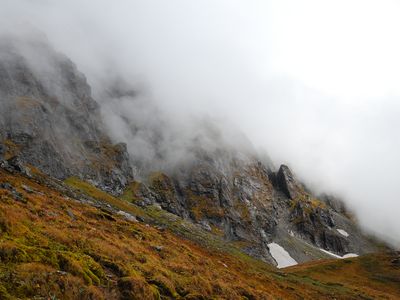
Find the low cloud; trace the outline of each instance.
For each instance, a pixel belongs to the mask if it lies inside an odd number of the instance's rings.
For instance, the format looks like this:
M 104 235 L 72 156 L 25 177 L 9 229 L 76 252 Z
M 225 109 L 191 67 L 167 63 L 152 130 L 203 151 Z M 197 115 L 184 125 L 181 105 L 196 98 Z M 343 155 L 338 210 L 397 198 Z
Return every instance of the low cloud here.
M 32 27 L 44 32 L 57 50 L 67 54 L 87 77 L 93 89 L 93 95 L 100 104 L 109 130 L 115 140 L 127 142 L 139 169 L 153 168 L 174 163 L 187 155 L 187 148 L 197 137 L 206 137 L 202 123 L 214 123 L 225 143 L 237 146 L 246 144 L 268 154 L 276 164 L 288 163 L 301 178 L 316 190 L 343 195 L 364 226 L 387 237 L 391 242 L 400 243 L 399 199 L 400 140 L 396 137 L 400 124 L 400 70 L 400 44 L 396 40 L 400 9 L 396 1 L 337 1 L 323 4 L 319 1 L 241 1 L 237 0 L 201 1 L 172 0 L 120 1 L 111 5 L 109 1 L 28 1 L 2 0 L 1 32 L 21 33 Z M 249 140 L 235 133 L 243 131 Z M 116 82 L 125 84 L 116 89 Z M 157 151 L 151 145 L 159 143 Z M 236 136 L 231 139 L 226 132 Z

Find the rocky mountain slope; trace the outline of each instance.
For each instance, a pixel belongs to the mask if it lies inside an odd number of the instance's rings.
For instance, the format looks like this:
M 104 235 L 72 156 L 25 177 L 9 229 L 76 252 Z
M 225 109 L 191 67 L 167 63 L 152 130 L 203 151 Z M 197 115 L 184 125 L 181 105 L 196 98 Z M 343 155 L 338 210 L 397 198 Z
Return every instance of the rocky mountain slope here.
M 106 190 L 119 193 L 132 177 L 132 173 L 126 149 L 124 144 L 113 145 L 108 137 L 104 132 L 98 106 L 91 96 L 91 89 L 84 76 L 68 58 L 56 52 L 51 48 L 43 37 L 32 36 L 30 40 L 4 37 L 0 40 L 0 155 L 6 160 L 19 159 L 22 163 L 37 167 L 48 174 L 57 178 L 65 178 L 76 175 L 91 181 Z
M 158 172 L 150 175 L 146 183 L 135 182 L 128 187 L 124 195 L 124 199 L 143 206 L 157 204 L 168 211 L 202 225 L 207 230 L 223 236 L 226 240 L 239 242 L 246 253 L 276 265 L 277 261 L 270 253 L 270 244 L 277 244 L 285 249 L 296 262 L 301 262 L 326 257 L 327 251 L 339 256 L 370 253 L 377 250 L 376 243 L 362 232 L 345 208 L 340 200 L 325 196 L 318 198 L 300 184 L 287 166 L 282 165 L 276 173 L 254 157 L 241 155 L 221 150 L 219 153 L 208 153 L 189 166 L 169 175 Z
M 340 260 L 322 260 L 281 270 L 241 253 L 239 244 L 229 242 L 206 231 L 201 227 L 154 207 L 141 208 L 119 199 L 77 179 L 66 183 L 37 172 L 28 177 L 15 171 L 10 172 L 0 168 L 0 299 L 198 299 L 398 299 L 400 295 L 400 253 L 390 252 Z
M 309 191 L 284 164 L 277 169 L 270 163 L 260 159 L 251 148 L 235 148 L 208 138 L 215 145 L 209 149 L 198 143 L 191 145 L 193 157 L 166 170 L 150 171 L 142 179 L 133 178 L 134 161 L 130 160 L 125 144 L 113 144 L 107 134 L 97 102 L 93 98 L 85 77 L 68 58 L 54 50 L 43 37 L 32 36 L 28 39 L 1 37 L 0 42 L 0 186 L 2 211 L 0 217 L 0 256 L 2 272 L 0 294 L 4 297 L 31 297 L 35 294 L 50 297 L 50 292 L 59 295 L 74 286 L 68 298 L 77 298 L 78 291 L 85 290 L 85 298 L 132 298 L 135 293 L 151 297 L 202 299 L 216 295 L 232 298 L 265 299 L 265 295 L 288 298 L 300 278 L 293 277 L 282 286 L 277 280 L 280 275 L 264 262 L 274 266 L 283 267 L 314 260 L 351 257 L 384 250 L 385 246 L 363 232 L 340 200 L 330 196 L 318 196 Z M 25 276 L 24 270 L 40 273 L 39 279 L 31 278 L 21 283 L 18 276 Z M 312 289 L 303 296 L 320 295 L 328 297 L 330 289 Z M 222 276 L 229 279 L 228 286 L 210 284 Z M 352 298 L 355 292 L 333 288 L 333 292 Z M 181 250 L 184 263 L 176 263 Z M 239 277 L 245 283 L 238 285 L 233 284 Z M 197 266 L 187 270 L 185 263 Z M 158 272 L 151 271 L 155 263 Z M 217 267 L 215 272 L 207 269 Z M 250 270 L 239 271 L 244 267 Z

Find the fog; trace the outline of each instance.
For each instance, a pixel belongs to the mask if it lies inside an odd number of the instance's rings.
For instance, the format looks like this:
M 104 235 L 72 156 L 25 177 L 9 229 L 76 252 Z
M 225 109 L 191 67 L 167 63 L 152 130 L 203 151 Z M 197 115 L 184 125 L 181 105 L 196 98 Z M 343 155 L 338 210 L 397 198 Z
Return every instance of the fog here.
M 400 39 L 400 4 L 396 1 L 317 1 L 205 0 L 199 1 L 177 0 L 123 0 L 111 2 L 102 0 L 36 1 L 0 0 L 0 31 L 24 34 L 33 28 L 43 31 L 57 50 L 69 56 L 87 77 L 93 89 L 93 95 L 101 104 L 108 128 L 115 140 L 128 142 L 129 150 L 140 161 L 150 163 L 156 161 L 172 163 L 188 156 L 182 151 L 206 130 L 202 124 L 207 120 L 218 125 L 221 140 L 229 145 L 255 147 L 259 153 L 267 153 L 276 165 L 287 162 L 301 179 L 317 191 L 326 191 L 341 195 L 356 213 L 362 225 L 384 236 L 394 243 L 400 243 L 399 193 L 400 143 L 399 133 L 400 125 Z M 159 141 L 162 153 L 155 153 L 148 140 Z M 119 93 L 113 93 L 114 82 L 124 82 L 127 86 L 119 87 Z M 202 145 L 213 142 L 201 139 Z M 240 135 L 239 131 L 244 132 L 248 139 Z

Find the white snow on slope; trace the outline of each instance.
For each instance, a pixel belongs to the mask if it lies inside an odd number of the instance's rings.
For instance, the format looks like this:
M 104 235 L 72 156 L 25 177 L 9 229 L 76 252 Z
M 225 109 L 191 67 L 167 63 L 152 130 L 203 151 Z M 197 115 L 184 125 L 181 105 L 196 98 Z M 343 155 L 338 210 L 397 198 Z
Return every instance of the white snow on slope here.
M 350 236 L 349 235 L 345 230 L 341 229 L 337 229 L 338 232 L 342 235 L 346 237 Z
M 323 252 L 336 258 L 341 259 L 342 257 L 333 253 L 328 251 L 321 248 L 318 249 Z
M 346 258 L 356 257 L 360 256 L 354 253 L 347 253 L 349 254 L 345 254 L 342 258 Z
M 328 251 L 321 248 L 319 248 L 319 250 L 327 254 L 339 259 L 342 259 L 354 257 L 358 257 L 358 255 L 353 253 L 349 253 L 344 255 L 343 257 Z
M 268 245 L 270 253 L 277 263 L 277 267 L 280 268 L 288 267 L 290 266 L 297 265 L 297 263 L 283 247 L 276 243 L 270 243 Z

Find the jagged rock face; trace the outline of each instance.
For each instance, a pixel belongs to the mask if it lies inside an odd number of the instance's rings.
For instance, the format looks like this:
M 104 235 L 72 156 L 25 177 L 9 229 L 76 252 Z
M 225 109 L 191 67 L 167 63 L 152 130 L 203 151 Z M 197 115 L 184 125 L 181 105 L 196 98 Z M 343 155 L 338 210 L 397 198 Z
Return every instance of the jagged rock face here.
M 285 165 L 281 165 L 276 175 L 276 177 L 277 183 L 281 190 L 286 194 L 288 198 L 293 199 L 301 195 L 303 189 L 301 187 L 295 179 L 290 169 Z
M 126 148 L 123 144 L 117 145 L 112 145 L 109 139 L 103 132 L 98 106 L 91 96 L 91 90 L 84 77 L 70 60 L 63 55 L 56 52 L 43 40 L 20 40 L 2 36 L 0 40 L 0 156 L 7 160 L 17 156 L 24 163 L 33 166 L 50 175 L 61 179 L 71 176 L 80 176 L 111 192 L 120 192 L 123 188 L 132 178 L 132 173 Z
M 171 173 L 170 177 L 162 173 L 153 174 L 146 186 L 148 192 L 135 196 L 149 200 L 146 204 L 157 203 L 164 209 L 198 223 L 206 229 L 225 236 L 229 241 L 238 241 L 245 252 L 269 262 L 275 263 L 269 252 L 268 243 L 279 241 L 298 263 L 326 256 L 319 248 L 341 255 L 352 253 L 361 254 L 375 250 L 374 246 L 363 234 L 354 222 L 343 213 L 343 206 L 338 206 L 339 200 L 329 201 L 319 200 L 304 189 L 287 166 L 281 166 L 276 174 L 270 167 L 266 167 L 254 157 L 249 156 L 245 159 L 230 159 L 236 155 L 224 155 L 223 151 L 219 154 L 209 155 L 206 160 L 201 158 L 182 173 Z M 350 236 L 343 236 L 337 229 L 345 230 Z

